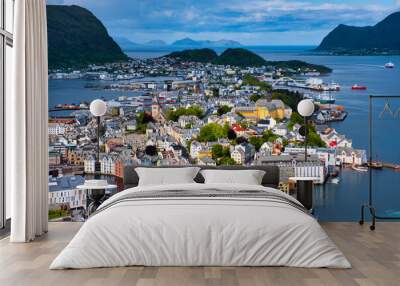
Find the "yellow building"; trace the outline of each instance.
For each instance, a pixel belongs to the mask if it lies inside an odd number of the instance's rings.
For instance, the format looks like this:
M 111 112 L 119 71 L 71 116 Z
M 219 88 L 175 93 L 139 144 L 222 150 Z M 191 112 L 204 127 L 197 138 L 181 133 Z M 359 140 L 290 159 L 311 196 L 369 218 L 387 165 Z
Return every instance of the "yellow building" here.
M 200 159 L 207 157 L 212 157 L 212 151 L 210 150 L 200 150 L 202 151 L 198 151 L 198 155 L 197 158 Z
M 285 109 L 289 108 L 280 100 L 273 100 L 269 101 L 264 99 L 261 99 L 256 102 L 255 106 L 249 107 L 238 107 L 233 110 L 237 113 L 239 113 L 247 119 L 252 120 L 258 121 L 270 117 L 276 119 L 285 119 Z

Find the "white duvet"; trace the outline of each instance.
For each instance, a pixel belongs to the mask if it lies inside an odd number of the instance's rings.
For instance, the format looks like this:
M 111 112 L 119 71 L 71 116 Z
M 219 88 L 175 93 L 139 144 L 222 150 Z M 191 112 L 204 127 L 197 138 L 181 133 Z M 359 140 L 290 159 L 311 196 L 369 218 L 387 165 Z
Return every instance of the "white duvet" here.
M 127 197 L 134 192 L 177 190 L 206 190 L 212 188 L 220 190 L 260 190 L 292 200 L 294 199 L 277 190 L 260 186 L 219 184 L 186 184 L 160 186 L 138 187 L 118 193 L 103 203 L 99 209 L 104 209 L 87 221 L 68 245 L 51 264 L 50 269 L 108 267 L 135 265 L 154 266 L 279 266 L 349 268 L 350 264 L 313 217 L 290 205 L 261 199 L 227 198 L 160 198 L 115 202 L 123 197 Z

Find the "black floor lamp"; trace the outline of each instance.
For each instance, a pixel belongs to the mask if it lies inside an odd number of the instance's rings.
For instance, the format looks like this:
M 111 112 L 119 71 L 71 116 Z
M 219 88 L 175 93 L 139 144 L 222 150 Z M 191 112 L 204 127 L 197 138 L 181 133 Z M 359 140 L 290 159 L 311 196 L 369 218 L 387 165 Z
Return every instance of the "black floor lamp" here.
M 307 177 L 295 177 L 297 188 L 297 198 L 306 208 L 312 212 L 313 204 L 313 182 L 315 178 Z M 300 133 L 304 138 L 305 147 L 304 156 L 304 162 L 308 162 L 307 146 L 308 148 L 308 118 L 314 113 L 315 109 L 313 101 L 309 99 L 305 99 L 300 101 L 297 107 L 298 112 L 304 119 L 304 126 L 301 128 Z
M 304 134 L 300 134 L 304 136 L 305 140 L 304 139 L 305 147 L 305 162 L 307 162 L 307 158 L 308 156 L 307 152 L 308 142 L 308 125 L 307 127 L 308 122 L 308 118 L 314 113 L 315 109 L 314 102 L 310 99 L 304 99 L 298 103 L 297 109 L 299 114 L 304 118 Z
M 106 104 L 103 100 L 97 99 L 93 101 L 92 101 L 90 105 L 90 111 L 92 115 L 96 117 L 97 121 L 97 140 L 98 144 L 97 149 L 97 159 L 95 165 L 95 174 L 99 174 L 101 170 L 100 157 L 100 120 L 101 116 L 105 115 L 105 114 L 107 110 L 107 106 Z

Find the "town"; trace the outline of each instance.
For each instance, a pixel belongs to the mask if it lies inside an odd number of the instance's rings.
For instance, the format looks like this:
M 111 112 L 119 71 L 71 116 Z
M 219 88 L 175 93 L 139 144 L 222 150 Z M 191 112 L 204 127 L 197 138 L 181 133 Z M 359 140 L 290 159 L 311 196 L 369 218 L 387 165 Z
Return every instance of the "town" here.
M 301 130 L 305 120 L 296 112 L 298 102 L 305 97 L 302 91 L 273 83 L 287 76 L 319 76 L 316 70 L 262 67 L 245 68 L 183 61 L 166 57 L 152 59 L 132 59 L 128 62 L 108 64 L 103 66 L 91 66 L 83 71 L 51 71 L 50 79 L 70 80 L 83 79 L 90 81 L 86 88 L 108 91 L 124 91 L 123 95 L 107 101 L 107 114 L 101 119 L 100 134 L 100 161 L 102 174 L 122 178 L 125 165 L 263 165 L 267 164 L 278 165 L 281 171 L 281 188 L 288 188 L 288 178 L 292 176 L 310 176 L 320 178 L 315 183 L 324 184 L 329 176 L 337 177 L 339 167 L 346 165 L 356 168 L 366 163 L 366 151 L 353 148 L 351 139 L 328 126 L 329 121 L 343 120 L 347 114 L 341 106 L 320 101 L 315 97 L 316 111 L 311 118 L 308 130 L 308 161 L 304 160 L 304 135 Z M 97 122 L 88 110 L 89 103 L 82 102 L 76 105 L 61 104 L 49 110 L 71 110 L 70 116 L 64 117 L 52 112 L 49 121 L 49 168 L 54 177 L 70 174 L 94 174 L 97 157 Z M 69 203 L 69 208 L 75 208 L 83 202 L 79 197 L 50 187 L 49 204 Z M 78 192 L 72 188 L 70 192 Z

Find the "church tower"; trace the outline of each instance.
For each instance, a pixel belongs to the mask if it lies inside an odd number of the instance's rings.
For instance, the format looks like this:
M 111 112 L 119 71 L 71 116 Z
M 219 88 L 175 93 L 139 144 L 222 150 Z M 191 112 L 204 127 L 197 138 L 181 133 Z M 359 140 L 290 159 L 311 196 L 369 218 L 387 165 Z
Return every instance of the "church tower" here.
M 151 110 L 151 114 L 153 118 L 153 119 L 158 120 L 158 119 L 160 116 L 160 106 L 158 100 L 156 96 L 154 96 L 152 101 Z

